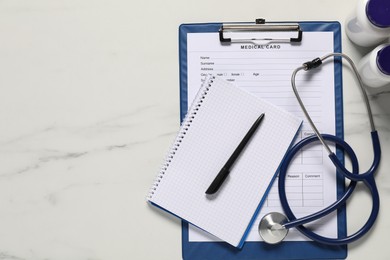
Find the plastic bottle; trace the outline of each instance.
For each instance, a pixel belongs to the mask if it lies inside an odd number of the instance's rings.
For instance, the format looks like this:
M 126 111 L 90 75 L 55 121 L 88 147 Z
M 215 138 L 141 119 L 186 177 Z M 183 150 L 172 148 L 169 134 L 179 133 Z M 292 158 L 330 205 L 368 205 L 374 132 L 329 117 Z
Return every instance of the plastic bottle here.
M 358 69 L 363 82 L 366 86 L 373 87 L 382 87 L 386 85 L 390 86 L 390 43 L 386 43 L 378 46 L 372 51 L 363 57 L 357 66 Z
M 359 0 L 354 11 L 349 17 L 346 22 L 346 32 L 349 39 L 358 45 L 366 47 L 373 46 L 378 44 L 384 40 L 390 37 L 390 0 Z

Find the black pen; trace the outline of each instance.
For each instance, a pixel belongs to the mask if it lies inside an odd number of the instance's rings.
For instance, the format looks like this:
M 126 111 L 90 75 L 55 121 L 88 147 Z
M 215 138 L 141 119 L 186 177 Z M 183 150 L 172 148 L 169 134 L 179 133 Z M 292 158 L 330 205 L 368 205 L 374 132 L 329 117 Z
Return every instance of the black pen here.
M 262 113 L 254 123 L 242 140 L 238 146 L 215 178 L 205 193 L 209 195 L 216 193 L 229 174 L 230 173 L 230 169 L 244 148 L 259 126 L 261 122 L 264 117 L 264 113 Z

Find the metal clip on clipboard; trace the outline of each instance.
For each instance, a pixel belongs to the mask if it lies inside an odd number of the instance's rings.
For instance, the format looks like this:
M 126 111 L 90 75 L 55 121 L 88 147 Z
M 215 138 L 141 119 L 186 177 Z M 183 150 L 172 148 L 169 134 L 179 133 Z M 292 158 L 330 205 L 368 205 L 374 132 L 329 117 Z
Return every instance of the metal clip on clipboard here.
M 234 24 L 223 24 L 219 30 L 219 34 L 220 42 L 224 44 L 237 43 L 250 43 L 259 44 L 260 41 L 261 44 L 280 43 L 298 43 L 302 41 L 302 31 L 298 23 L 265 23 L 265 19 L 256 19 L 255 24 L 246 23 L 242 24 L 238 23 Z M 297 33 L 296 37 L 284 38 L 238 38 L 226 38 L 223 34 L 230 33 L 241 33 L 250 32 L 295 32 Z

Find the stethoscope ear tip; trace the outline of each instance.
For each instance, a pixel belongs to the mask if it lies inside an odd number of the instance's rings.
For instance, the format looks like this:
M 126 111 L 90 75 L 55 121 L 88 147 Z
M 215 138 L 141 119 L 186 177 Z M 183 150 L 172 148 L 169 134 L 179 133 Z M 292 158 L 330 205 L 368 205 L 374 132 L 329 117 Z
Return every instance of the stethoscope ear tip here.
M 284 240 L 288 233 L 288 229 L 284 228 L 284 224 L 288 222 L 288 220 L 286 216 L 278 212 L 273 212 L 266 214 L 261 220 L 258 227 L 258 231 L 261 237 L 264 241 L 265 242 L 269 244 L 275 244 L 279 243 Z

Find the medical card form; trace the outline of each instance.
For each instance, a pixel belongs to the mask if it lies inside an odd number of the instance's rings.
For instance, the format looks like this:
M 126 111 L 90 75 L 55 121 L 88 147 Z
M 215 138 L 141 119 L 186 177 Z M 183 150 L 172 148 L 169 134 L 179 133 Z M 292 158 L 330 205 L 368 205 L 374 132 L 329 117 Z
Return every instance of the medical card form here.
M 238 43 L 222 45 L 218 39 L 218 33 L 187 33 L 187 58 L 188 104 L 192 102 L 203 80 L 207 74 L 218 76 L 253 94 L 266 99 L 305 120 L 297 139 L 299 140 L 313 134 L 311 129 L 302 112 L 291 87 L 291 75 L 294 69 L 300 66 L 305 62 L 324 55 L 333 52 L 333 33 L 324 31 L 310 31 L 305 33 L 302 42 L 298 44 L 280 43 Z M 298 218 L 320 210 L 335 201 L 337 195 L 336 172 L 321 145 L 315 145 L 302 151 L 294 160 L 289 169 L 286 179 L 286 188 L 288 200 L 293 211 Z M 332 63 L 309 72 L 301 72 L 297 75 L 296 82 L 302 99 L 315 123 L 321 132 L 335 134 L 335 122 L 334 67 Z M 272 187 L 256 221 L 247 237 L 246 241 L 262 241 L 257 231 L 257 226 L 261 218 L 269 212 L 283 212 L 280 205 L 276 179 Z M 334 213 L 310 225 L 321 235 L 329 237 L 337 237 L 337 218 Z M 190 225 L 189 234 L 189 241 L 213 241 L 217 239 L 202 231 Z M 307 239 L 294 229 L 291 229 L 285 241 L 304 241 Z M 244 37 L 251 38 L 250 33 L 244 33 Z

